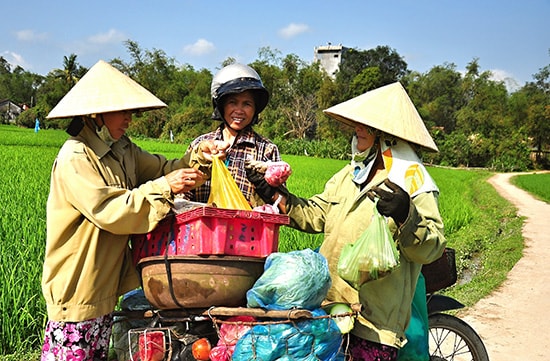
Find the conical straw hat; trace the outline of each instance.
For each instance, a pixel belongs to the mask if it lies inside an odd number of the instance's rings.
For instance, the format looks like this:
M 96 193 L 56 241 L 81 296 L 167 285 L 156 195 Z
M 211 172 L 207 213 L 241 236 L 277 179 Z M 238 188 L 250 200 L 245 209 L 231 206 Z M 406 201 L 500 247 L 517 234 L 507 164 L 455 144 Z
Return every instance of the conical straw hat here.
M 353 122 L 360 123 L 379 130 L 383 132 L 419 145 L 433 151 L 437 152 L 438 148 L 426 128 L 424 123 L 415 107 L 402 85 L 397 82 L 373 90 L 324 110 L 324 113 L 335 119 L 353 127 Z
M 82 77 L 48 114 L 47 118 L 62 118 L 124 110 L 147 110 L 165 107 L 167 105 L 142 86 L 103 60 L 100 60 Z

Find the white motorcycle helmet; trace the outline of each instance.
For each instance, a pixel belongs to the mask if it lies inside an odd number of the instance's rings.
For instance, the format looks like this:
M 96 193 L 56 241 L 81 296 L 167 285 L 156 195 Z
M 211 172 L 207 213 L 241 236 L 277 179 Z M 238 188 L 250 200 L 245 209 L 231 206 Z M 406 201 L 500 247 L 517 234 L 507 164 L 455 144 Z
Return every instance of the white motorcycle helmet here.
M 269 92 L 264 86 L 257 72 L 249 66 L 243 64 L 235 63 L 224 67 L 213 77 L 211 88 L 212 103 L 214 108 L 213 119 L 223 120 L 223 98 L 229 94 L 236 94 L 248 90 L 253 91 L 254 95 L 256 111 L 252 125 L 258 121 L 258 115 L 266 107 L 269 100 Z

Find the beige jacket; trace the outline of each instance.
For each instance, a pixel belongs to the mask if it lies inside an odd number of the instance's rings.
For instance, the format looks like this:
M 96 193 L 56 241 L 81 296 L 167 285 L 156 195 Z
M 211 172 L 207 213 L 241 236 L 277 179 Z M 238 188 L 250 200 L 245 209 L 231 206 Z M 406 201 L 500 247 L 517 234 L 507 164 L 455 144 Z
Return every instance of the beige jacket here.
M 328 181 L 323 192 L 308 199 L 299 198 L 291 194 L 287 200 L 288 214 L 292 220 L 290 226 L 311 233 L 324 232 L 325 236 L 319 252 L 327 258 L 332 280 L 332 286 L 328 293 L 327 302 L 362 303 L 362 312 L 352 332 L 362 338 L 400 348 L 405 342 L 404 332 L 410 318 L 411 303 L 422 264 L 434 261 L 441 255 L 446 243 L 443 233 L 443 223 L 438 209 L 437 192 L 424 192 L 413 197 L 406 222 L 399 229 L 390 217 L 388 218 L 390 227 L 398 246 L 400 257 L 400 266 L 389 275 L 381 279 L 365 283 L 358 292 L 338 275 L 337 266 L 341 251 L 345 244 L 355 242 L 369 225 L 373 210 L 373 202 L 366 196 L 366 192 L 374 186 L 381 184 L 388 175 L 387 170 L 378 174 L 362 189 L 352 181 L 352 167 L 348 164 Z
M 185 159 L 169 160 L 160 155 L 154 155 L 144 151 L 125 137 L 114 143 L 111 148 L 98 138 L 94 130 L 87 126 L 77 136 L 69 138 L 61 148 L 52 168 L 50 191 L 47 203 L 47 237 L 42 279 L 42 290 L 46 301 L 49 320 L 77 322 L 101 316 L 112 312 L 120 295 L 139 286 L 138 274 L 132 264 L 129 247 L 129 235 L 135 233 L 145 233 L 152 230 L 170 211 L 173 199 L 168 182 L 163 176 L 173 170 L 188 166 L 191 155 L 187 153 Z

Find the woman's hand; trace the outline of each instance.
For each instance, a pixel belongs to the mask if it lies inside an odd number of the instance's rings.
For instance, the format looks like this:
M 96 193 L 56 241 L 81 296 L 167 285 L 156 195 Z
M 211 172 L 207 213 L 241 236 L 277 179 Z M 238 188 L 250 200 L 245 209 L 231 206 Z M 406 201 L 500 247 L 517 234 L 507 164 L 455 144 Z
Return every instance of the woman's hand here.
M 165 176 L 166 180 L 167 180 L 173 194 L 177 194 L 187 192 L 201 185 L 205 182 L 207 178 L 203 172 L 197 169 L 193 168 L 182 168 L 171 172 Z
M 389 190 L 389 191 L 377 186 L 367 192 L 367 196 L 373 201 L 378 197 L 377 208 L 379 213 L 385 216 L 392 217 L 397 224 L 400 225 L 404 223 L 408 216 L 410 204 L 410 197 L 408 193 L 396 184 L 387 179 L 383 183 Z
M 212 156 L 215 155 L 219 156 L 221 159 L 225 159 L 225 151 L 229 148 L 230 144 L 226 141 L 212 140 L 206 140 L 199 143 L 198 147 L 199 149 L 199 153 L 202 157 L 204 159 L 210 162 L 212 161 Z
M 223 141 L 205 140 L 188 150 L 182 159 L 184 163 L 188 167 L 197 169 L 201 171 L 204 179 L 205 180 L 209 179 L 213 155 L 219 156 L 223 161 L 226 157 L 225 153 L 230 144 Z

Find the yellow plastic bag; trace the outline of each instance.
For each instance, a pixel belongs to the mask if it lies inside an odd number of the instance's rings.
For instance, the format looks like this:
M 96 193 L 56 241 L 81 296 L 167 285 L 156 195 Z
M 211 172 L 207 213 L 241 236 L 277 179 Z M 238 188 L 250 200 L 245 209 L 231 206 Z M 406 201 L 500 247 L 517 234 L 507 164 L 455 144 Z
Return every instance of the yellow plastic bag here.
M 376 207 L 377 200 L 374 205 L 372 221 L 356 242 L 352 244 L 346 244 L 342 249 L 337 268 L 339 276 L 347 282 L 353 287 L 358 290 L 361 285 L 371 280 L 375 280 L 383 277 L 389 274 L 399 263 L 399 255 L 389 227 L 385 219 L 378 211 Z
M 218 207 L 227 209 L 252 210 L 250 205 L 240 190 L 231 174 L 225 165 L 219 157 L 214 155 L 212 162 L 211 188 L 208 203 L 213 204 Z

